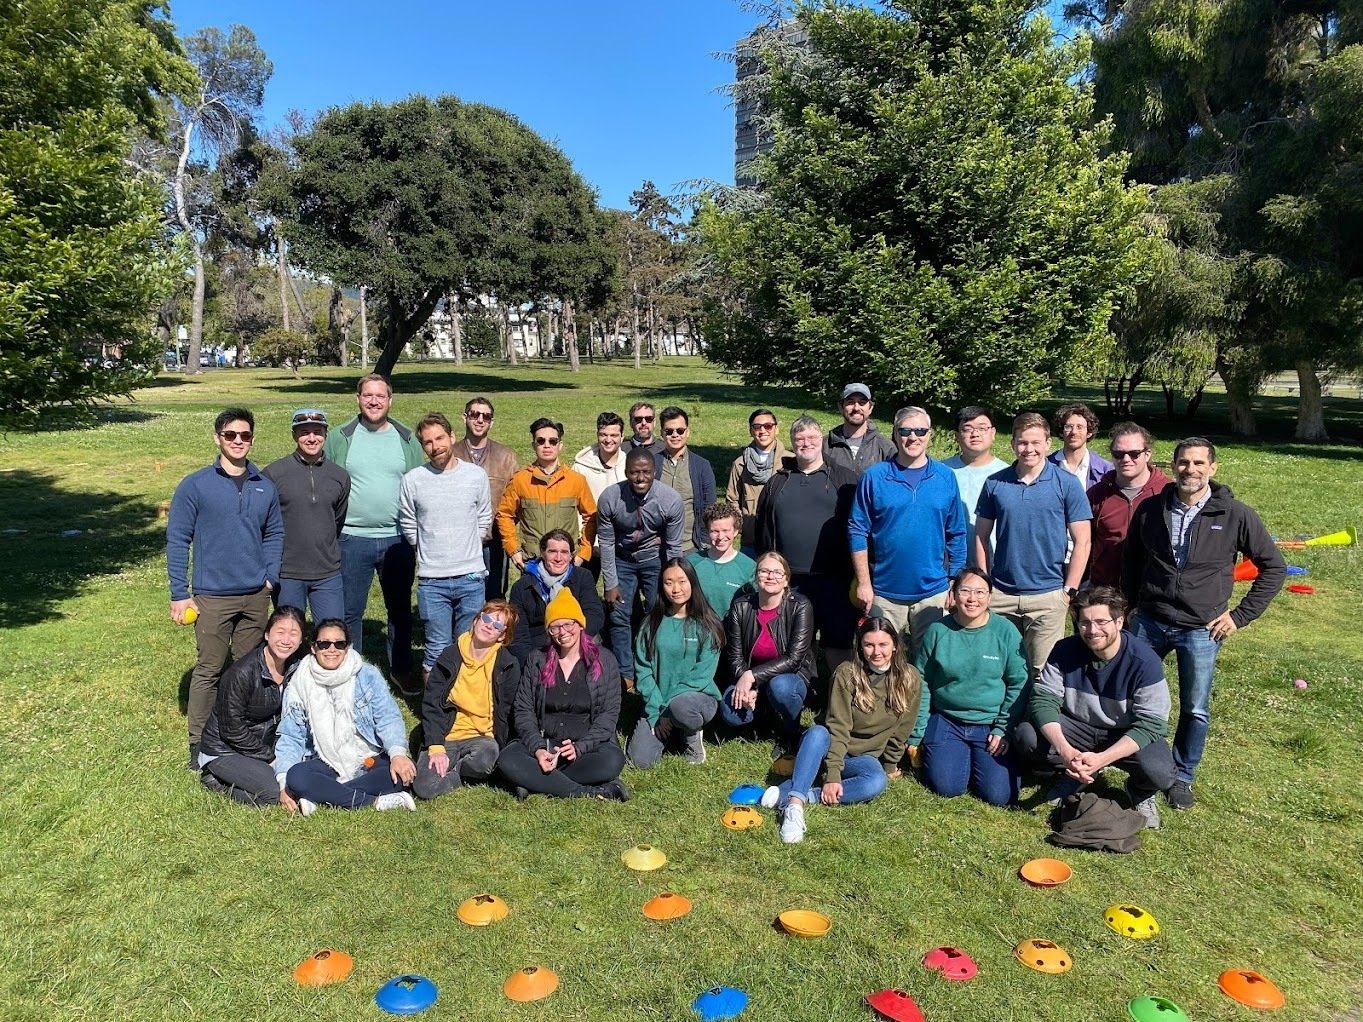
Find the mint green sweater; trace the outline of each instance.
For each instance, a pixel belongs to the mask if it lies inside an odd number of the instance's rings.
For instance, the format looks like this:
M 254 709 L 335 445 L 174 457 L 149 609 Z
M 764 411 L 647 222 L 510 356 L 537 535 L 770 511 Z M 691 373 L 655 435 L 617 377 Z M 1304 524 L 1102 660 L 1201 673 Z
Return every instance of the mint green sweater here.
M 1015 625 L 1005 618 L 992 612 L 982 627 L 964 629 L 951 614 L 928 627 L 915 661 L 926 691 L 909 745 L 917 746 L 921 741 L 931 713 L 941 713 L 960 723 L 970 725 L 989 725 L 992 735 L 1004 735 L 1020 718 L 1027 702 L 1023 697 L 1029 673 L 1021 647 L 1021 636 Z
M 652 658 L 647 655 L 644 629 L 636 639 L 634 653 L 637 691 L 644 698 L 646 715 L 651 726 L 656 726 L 663 711 L 674 698 L 688 692 L 704 693 L 718 700 L 722 697 L 714 680 L 720 660 L 720 652 L 709 633 L 703 631 L 697 622 L 674 616 L 665 616 L 660 623 Z

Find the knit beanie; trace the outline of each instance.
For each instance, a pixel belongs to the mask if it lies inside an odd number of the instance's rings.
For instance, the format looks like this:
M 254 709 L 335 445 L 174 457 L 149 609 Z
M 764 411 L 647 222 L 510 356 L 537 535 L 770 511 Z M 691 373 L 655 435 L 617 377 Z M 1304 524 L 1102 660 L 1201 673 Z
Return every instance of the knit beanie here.
M 586 628 L 585 615 L 578 601 L 570 591 L 565 587 L 547 604 L 545 615 L 545 621 L 546 625 L 558 620 L 568 619 L 576 621 L 581 627 Z

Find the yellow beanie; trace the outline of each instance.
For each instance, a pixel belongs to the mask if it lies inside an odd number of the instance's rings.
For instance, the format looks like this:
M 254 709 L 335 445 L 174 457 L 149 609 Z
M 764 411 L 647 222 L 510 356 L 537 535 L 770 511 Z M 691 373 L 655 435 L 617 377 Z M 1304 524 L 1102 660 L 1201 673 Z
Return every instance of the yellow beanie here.
M 558 620 L 570 619 L 576 621 L 581 627 L 586 628 L 585 616 L 580 604 L 570 591 L 565 587 L 548 603 L 545 615 L 545 621 L 546 625 Z

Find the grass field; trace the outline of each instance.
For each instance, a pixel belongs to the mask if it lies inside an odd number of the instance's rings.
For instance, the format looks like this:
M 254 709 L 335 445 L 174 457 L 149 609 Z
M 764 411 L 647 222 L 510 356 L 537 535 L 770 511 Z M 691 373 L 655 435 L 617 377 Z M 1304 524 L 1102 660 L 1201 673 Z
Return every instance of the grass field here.
M 237 1020 L 380 1019 L 372 993 L 400 971 L 423 972 L 441 987 L 431 1018 L 692 1019 L 691 999 L 715 983 L 746 989 L 751 1020 L 869 1018 L 862 995 L 892 985 L 911 991 L 929 1019 L 1120 1020 L 1132 996 L 1170 996 L 1196 1021 L 1250 1016 L 1215 988 L 1222 969 L 1248 967 L 1269 975 L 1288 995 L 1283 1018 L 1354 1020 L 1363 1001 L 1363 788 L 1363 641 L 1358 624 L 1363 558 L 1356 548 L 1289 555 L 1310 570 L 1315 596 L 1281 596 L 1263 620 L 1231 639 L 1221 657 L 1212 729 L 1194 812 L 1174 815 L 1132 856 L 1062 853 L 1077 876 L 1051 892 L 1028 888 L 1015 875 L 1023 860 L 1047 853 L 1043 810 L 1007 813 L 967 800 L 942 801 L 907 779 L 868 806 L 810 811 L 806 843 L 781 846 L 773 823 L 739 834 L 719 826 L 729 789 L 762 778 L 769 746 L 730 741 L 693 769 L 670 757 L 656 771 L 624 775 L 636 797 L 627 804 L 514 799 L 479 787 L 405 814 L 321 812 L 310 819 L 245 809 L 204 791 L 186 769 L 182 685 L 193 660 L 193 632 L 169 624 L 160 508 L 182 476 L 210 460 L 212 415 L 229 403 L 256 411 L 260 464 L 287 453 L 289 411 L 320 404 L 339 422 L 353 414 L 353 371 L 310 370 L 304 380 L 264 369 L 165 377 L 89 425 L 0 437 L 0 556 L 9 580 L 0 593 L 0 929 L 0 1019 Z M 784 425 L 808 404 L 798 390 L 749 390 L 692 359 L 634 370 L 622 362 L 570 374 L 563 365 L 400 366 L 393 414 L 409 423 L 431 408 L 454 416 L 473 392 L 497 403 L 496 435 L 528 456 L 527 422 L 543 413 L 565 421 L 569 455 L 591 439 L 598 409 L 624 411 L 637 394 L 690 409 L 696 446 L 722 473 L 746 437 L 746 413 L 759 404 L 774 408 Z M 1329 401 L 1330 424 L 1349 441 L 1318 447 L 1290 443 L 1290 399 L 1266 402 L 1266 440 L 1226 444 L 1219 474 L 1284 537 L 1356 524 L 1363 499 L 1363 415 L 1355 398 Z M 341 987 L 300 990 L 289 976 L 296 962 L 323 946 L 349 951 L 357 969 Z M 1077 962 L 1068 976 L 1039 975 L 1012 961 L 1012 946 L 1031 936 L 1057 940 Z M 499 990 L 511 971 L 535 963 L 557 971 L 561 989 L 540 1004 L 512 1005 Z M 958 986 L 928 974 L 918 960 L 936 944 L 961 945 L 981 964 L 980 978 Z M 1127 942 L 1104 926 L 1103 909 L 1126 900 L 1150 910 L 1162 928 L 1154 942 Z M 485 930 L 461 926 L 453 913 L 461 900 L 488 889 L 510 902 L 510 918 Z M 775 914 L 789 907 L 818 908 L 835 921 L 827 940 L 796 940 L 773 929 Z M 659 925 L 639 913 L 646 899 L 671 888 L 696 902 L 691 916 Z M 618 856 L 637 841 L 659 845 L 672 861 L 658 874 L 629 873 Z M 1163 461 L 1179 432 L 1219 432 L 1215 397 L 1195 425 L 1155 423 Z M 943 430 L 935 454 L 951 453 Z

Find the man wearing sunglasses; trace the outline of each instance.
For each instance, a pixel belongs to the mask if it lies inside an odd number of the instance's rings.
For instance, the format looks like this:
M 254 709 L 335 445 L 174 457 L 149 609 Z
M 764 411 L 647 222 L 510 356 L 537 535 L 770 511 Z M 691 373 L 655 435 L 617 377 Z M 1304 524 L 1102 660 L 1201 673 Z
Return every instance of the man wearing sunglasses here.
M 1144 500 L 1161 492 L 1170 481 L 1153 462 L 1154 439 L 1152 433 L 1133 422 L 1122 422 L 1113 427 L 1110 436 L 1110 449 L 1114 467 L 1086 491 L 1093 515 L 1093 537 L 1089 568 L 1089 581 L 1096 586 L 1120 587 L 1122 578 L 1122 550 L 1136 507 Z
M 464 412 L 464 436 L 453 445 L 453 457 L 483 469 L 488 475 L 492 509 L 497 508 L 512 476 L 518 471 L 519 463 L 515 452 L 509 447 L 491 439 L 490 430 L 494 421 L 494 406 L 486 397 L 478 396 L 467 401 Z M 508 560 L 499 538 L 493 529 L 481 544 L 486 573 L 485 592 L 487 599 L 502 598 L 506 595 L 509 571 Z
M 226 409 L 218 415 L 213 428 L 218 455 L 211 464 L 185 477 L 175 489 L 168 516 L 166 547 L 171 619 L 177 624 L 194 623 L 197 655 L 190 681 L 187 711 L 190 769 L 199 771 L 198 750 L 203 728 L 215 704 L 218 682 L 229 652 L 235 661 L 260 644 L 270 608 L 270 592 L 278 587 L 284 543 L 284 528 L 276 486 L 247 458 L 254 439 L 254 418 L 247 409 Z
M 909 636 L 909 659 L 915 656 L 927 626 L 945 616 L 951 580 L 966 565 L 968 521 L 953 472 L 928 454 L 932 431 L 929 413 L 920 407 L 905 407 L 896 413 L 894 430 L 897 453 L 893 459 L 869 466 L 860 478 L 854 497 L 848 530 L 858 603 L 865 614 L 876 603 L 902 636 Z
M 628 442 L 630 448 L 643 448 L 656 455 L 661 453 L 664 448 L 663 442 L 654 435 L 656 414 L 654 406 L 646 402 L 636 402 L 629 410 L 629 425 L 633 432 Z
M 523 571 L 532 552 L 538 549 L 540 538 L 552 529 L 562 529 L 570 535 L 575 545 L 574 566 L 581 566 L 590 560 L 596 531 L 596 504 L 586 479 L 560 462 L 564 432 L 563 424 L 541 416 L 529 426 L 534 458 L 532 464 L 514 474 L 496 510 L 496 524 L 505 552 L 518 569 Z
M 664 450 L 655 455 L 655 471 L 658 479 L 675 490 L 681 497 L 684 511 L 683 552 L 688 554 L 695 550 L 706 551 L 709 545 L 708 531 L 703 523 L 703 511 L 715 502 L 716 483 L 713 468 L 707 460 L 689 450 L 689 416 L 681 407 L 667 406 L 660 413 Z

